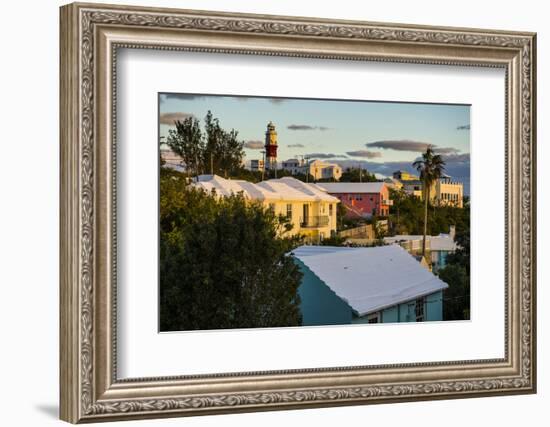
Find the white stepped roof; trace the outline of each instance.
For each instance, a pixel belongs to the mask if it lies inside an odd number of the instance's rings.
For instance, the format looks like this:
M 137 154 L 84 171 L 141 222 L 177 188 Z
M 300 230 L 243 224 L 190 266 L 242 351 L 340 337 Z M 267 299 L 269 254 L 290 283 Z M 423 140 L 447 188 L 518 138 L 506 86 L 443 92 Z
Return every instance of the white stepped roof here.
M 361 316 L 445 289 L 449 286 L 424 267 L 406 251 L 397 245 L 364 248 L 333 247 L 325 246 L 302 246 L 292 251 L 293 255 L 306 265 L 309 269 L 343 300 L 347 302 L 356 313 Z
M 384 182 L 367 182 L 363 183 L 353 182 L 334 182 L 332 183 L 317 183 L 316 185 L 328 193 L 332 194 L 343 193 L 380 193 L 382 190 L 385 184 Z
M 213 191 L 220 196 L 227 196 L 242 193 L 245 198 L 263 201 L 323 201 L 333 203 L 338 203 L 338 199 L 317 188 L 314 184 L 305 183 L 294 178 L 288 177 L 267 180 L 256 184 L 245 180 L 236 180 L 226 179 L 216 175 L 200 175 L 192 185 L 193 186 L 204 190 L 209 193 Z

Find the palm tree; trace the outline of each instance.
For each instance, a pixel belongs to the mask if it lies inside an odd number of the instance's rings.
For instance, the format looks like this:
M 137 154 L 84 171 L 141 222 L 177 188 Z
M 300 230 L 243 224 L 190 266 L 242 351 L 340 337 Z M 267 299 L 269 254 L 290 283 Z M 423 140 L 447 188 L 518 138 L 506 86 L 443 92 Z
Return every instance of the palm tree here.
M 425 204 L 424 211 L 424 223 L 422 249 L 422 256 L 425 256 L 426 246 L 427 225 L 428 215 L 428 206 L 431 187 L 435 181 L 441 177 L 445 169 L 445 163 L 440 155 L 435 154 L 431 146 L 428 146 L 425 153 L 422 154 L 422 158 L 414 162 L 413 166 L 420 174 L 420 178 L 423 183 L 423 195 Z

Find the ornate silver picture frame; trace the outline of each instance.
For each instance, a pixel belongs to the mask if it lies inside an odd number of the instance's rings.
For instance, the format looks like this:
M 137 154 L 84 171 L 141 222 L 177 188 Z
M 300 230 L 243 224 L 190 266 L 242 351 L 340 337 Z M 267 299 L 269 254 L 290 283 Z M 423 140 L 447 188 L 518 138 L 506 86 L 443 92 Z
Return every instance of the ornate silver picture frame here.
M 347 21 L 74 3 L 61 8 L 60 69 L 61 200 L 60 205 L 60 417 L 72 423 L 299 408 L 530 393 L 536 392 L 536 185 L 535 181 L 536 129 L 536 34 L 530 33 Z M 455 66 L 496 67 L 505 71 L 505 177 L 505 247 L 499 249 L 505 258 L 504 358 L 495 359 L 337 367 L 146 378 L 120 379 L 117 375 L 117 299 L 116 276 L 117 263 L 116 206 L 116 72 L 117 50 L 123 48 L 254 55 Z

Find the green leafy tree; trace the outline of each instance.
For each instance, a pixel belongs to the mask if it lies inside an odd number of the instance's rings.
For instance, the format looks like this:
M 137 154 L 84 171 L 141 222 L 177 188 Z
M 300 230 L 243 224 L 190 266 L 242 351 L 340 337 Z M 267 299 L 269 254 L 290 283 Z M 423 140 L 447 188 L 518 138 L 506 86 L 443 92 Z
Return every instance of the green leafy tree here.
M 446 266 L 438 272 L 439 277 L 449 285 L 449 288 L 444 291 L 444 301 L 443 308 L 445 320 L 461 320 L 470 318 L 470 225 L 469 214 L 470 210 L 468 203 L 463 210 L 465 213 L 463 221 L 457 223 L 455 236 L 454 240 L 459 248 L 453 253 L 448 255 L 446 261 Z
M 426 250 L 426 240 L 428 220 L 428 208 L 431 188 L 434 182 L 441 177 L 444 171 L 445 163 L 440 155 L 435 154 L 431 146 L 428 146 L 425 153 L 422 154 L 422 158 L 414 162 L 413 165 L 420 174 L 420 178 L 423 182 L 424 212 L 424 222 L 422 250 L 422 256 L 425 256 Z
M 181 121 L 175 121 L 175 125 L 176 129 L 170 129 L 166 143 L 172 150 L 175 153 L 181 157 L 185 165 L 188 174 L 200 174 L 203 165 L 202 160 L 202 153 L 204 150 L 204 145 L 203 134 L 201 130 L 199 121 L 194 117 L 190 116 Z
M 390 199 L 394 202 L 390 209 L 390 221 L 391 225 L 390 234 L 406 234 L 421 235 L 423 232 L 424 206 L 424 201 L 415 196 L 404 193 L 396 197 L 394 190 L 390 190 Z M 469 224 L 470 213 L 468 204 L 464 204 L 464 208 L 460 208 L 450 205 L 434 206 L 430 211 L 427 224 L 427 235 L 436 235 L 440 233 L 448 233 L 451 226 L 456 226 L 458 229 Z
M 464 266 L 456 264 L 449 264 L 439 272 L 439 277 L 450 286 L 444 292 L 443 315 L 444 320 L 468 320 L 470 317 L 470 283 L 469 274 Z
M 374 175 L 370 173 L 365 169 L 359 168 L 346 168 L 343 172 L 341 177 L 339 181 L 342 182 L 376 182 L 378 181 Z
M 470 224 L 469 220 L 461 223 L 457 226 L 455 237 L 455 241 L 458 247 L 458 249 L 447 257 L 447 263 L 457 265 L 464 267 L 468 275 L 470 274 Z
M 226 177 L 241 173 L 244 154 L 244 141 L 238 140 L 238 132 L 233 129 L 229 131 L 224 130 L 217 119 L 209 110 L 205 118 L 204 130 L 201 129 L 199 120 L 194 117 L 188 117 L 181 121 L 175 121 L 175 129 L 170 129 L 166 144 L 177 154 L 182 157 L 188 174 L 195 174 L 210 173 L 222 175 Z
M 289 253 L 300 241 L 297 237 L 280 237 L 280 226 L 285 227 L 283 219 L 277 217 L 260 205 L 248 202 L 240 195 L 223 198 L 186 186 L 185 176 L 180 173 L 162 168 L 161 172 L 160 211 L 160 322 L 162 331 L 294 326 L 301 324 L 300 300 L 297 292 L 302 275 Z

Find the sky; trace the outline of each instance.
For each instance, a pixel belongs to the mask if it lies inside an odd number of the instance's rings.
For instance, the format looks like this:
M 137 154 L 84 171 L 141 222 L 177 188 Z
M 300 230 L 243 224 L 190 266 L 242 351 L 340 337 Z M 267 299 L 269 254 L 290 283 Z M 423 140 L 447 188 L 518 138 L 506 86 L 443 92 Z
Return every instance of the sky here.
M 346 167 L 360 165 L 370 171 L 388 175 L 398 169 L 413 171 L 411 164 L 425 149 L 428 144 L 432 145 L 435 151 L 443 156 L 447 164 L 447 174 L 457 178 L 470 178 L 470 105 L 399 103 L 393 102 L 255 97 L 164 93 L 159 95 L 160 137 L 166 137 L 175 120 L 180 120 L 191 115 L 202 122 L 208 110 L 220 120 L 220 124 L 225 130 L 236 129 L 239 139 L 245 141 L 245 160 L 261 159 L 267 122 L 271 121 L 275 124 L 278 135 L 278 162 L 304 156 L 332 161 Z

